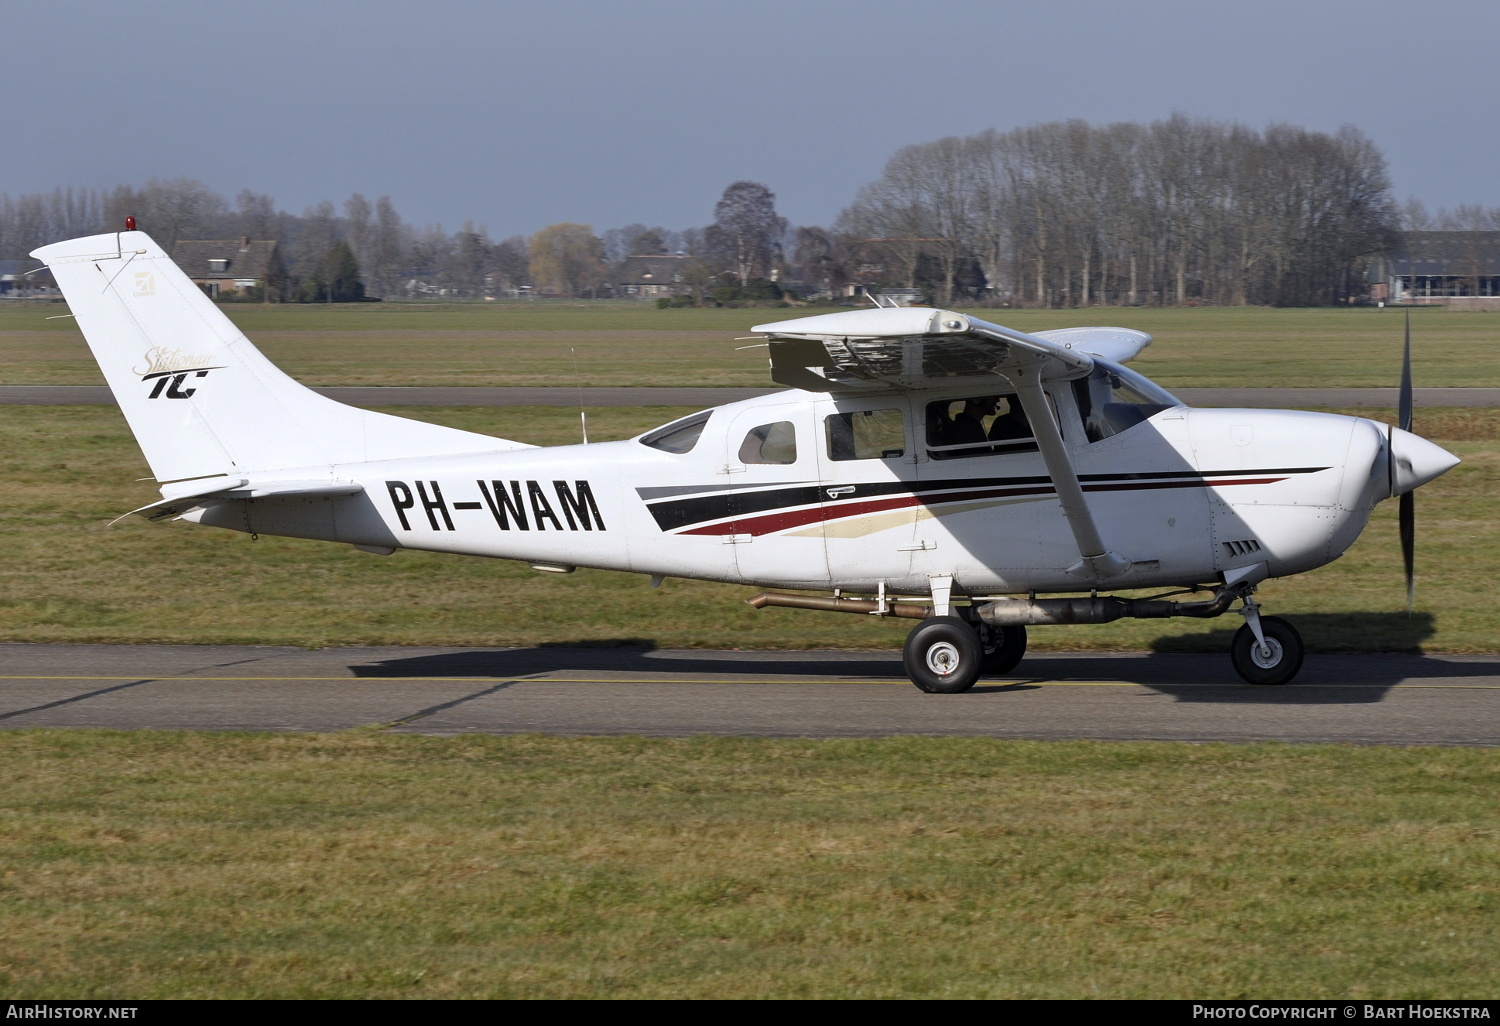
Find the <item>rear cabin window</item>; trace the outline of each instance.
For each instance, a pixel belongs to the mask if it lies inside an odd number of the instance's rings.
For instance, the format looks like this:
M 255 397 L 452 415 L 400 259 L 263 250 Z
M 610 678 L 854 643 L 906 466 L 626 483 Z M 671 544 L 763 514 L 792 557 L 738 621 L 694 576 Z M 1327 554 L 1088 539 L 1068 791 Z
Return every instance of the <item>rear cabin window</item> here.
M 827 448 L 829 459 L 835 461 L 901 458 L 905 453 L 905 432 L 903 415 L 899 409 L 881 409 L 831 414 L 825 418 Z
M 742 464 L 787 465 L 796 463 L 797 455 L 795 433 L 792 422 L 783 421 L 756 427 L 748 432 L 738 451 L 738 459 Z
M 926 441 L 929 458 L 939 460 L 1033 451 L 1037 449 L 1034 434 L 1018 399 L 1014 394 L 992 395 L 941 400 L 929 403 L 926 408 Z
M 673 454 L 683 454 L 691 451 L 696 444 L 707 422 L 712 415 L 712 411 L 703 411 L 660 427 L 640 437 L 639 441 L 644 445 Z
M 1095 442 L 1125 431 L 1163 411 L 1183 404 L 1175 397 L 1147 379 L 1121 366 L 1096 359 L 1096 365 L 1089 377 L 1072 381 L 1075 398 L 1089 442 Z

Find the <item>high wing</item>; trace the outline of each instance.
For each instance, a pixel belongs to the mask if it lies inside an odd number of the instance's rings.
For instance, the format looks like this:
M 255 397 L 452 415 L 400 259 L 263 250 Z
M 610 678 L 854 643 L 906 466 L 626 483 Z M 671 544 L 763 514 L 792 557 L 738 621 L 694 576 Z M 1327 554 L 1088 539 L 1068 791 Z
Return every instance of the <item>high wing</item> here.
M 924 308 L 877 308 L 821 315 L 754 326 L 753 330 L 768 335 L 773 381 L 792 387 L 833 393 L 889 388 L 919 389 L 961 384 L 962 378 L 991 378 L 1028 370 L 1044 380 L 1078 378 L 1091 372 L 1095 355 L 1118 363 L 1131 359 L 1150 342 L 1150 335 L 1129 329 L 1109 327 L 1069 328 L 1030 334 L 950 311 Z
M 1091 513 L 1053 411 L 1043 392 L 1042 381 L 1080 378 L 1093 371 L 1095 356 L 1120 362 L 1135 357 L 1150 341 L 1150 335 L 1124 328 L 1072 328 L 1029 334 L 950 311 L 924 308 L 877 308 L 808 317 L 756 326 L 753 330 L 768 335 L 773 380 L 793 387 L 836 394 L 886 388 L 918 390 L 972 382 L 992 387 L 1001 380 L 1015 390 L 1029 421 L 1082 558 L 1067 572 L 1081 578 L 1106 579 L 1124 573 L 1132 561 L 1108 548 Z
M 1147 334 L 1130 328 L 1102 327 L 1078 327 L 1047 330 L 1035 333 L 1035 337 L 1059 344 L 1072 351 L 1085 353 L 1117 363 L 1124 364 L 1135 358 L 1153 339 Z

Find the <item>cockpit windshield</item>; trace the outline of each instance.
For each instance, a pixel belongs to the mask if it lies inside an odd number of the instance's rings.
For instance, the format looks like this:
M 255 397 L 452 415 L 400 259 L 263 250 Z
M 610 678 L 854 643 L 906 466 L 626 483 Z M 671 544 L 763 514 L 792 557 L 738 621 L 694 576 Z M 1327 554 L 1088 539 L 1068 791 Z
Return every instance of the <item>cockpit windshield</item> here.
M 1095 366 L 1089 377 L 1076 380 L 1072 383 L 1078 408 L 1090 442 L 1096 442 L 1129 429 L 1156 414 L 1183 404 L 1168 392 L 1141 375 L 1122 366 L 1095 357 Z
M 696 444 L 713 411 L 709 410 L 694 414 L 669 423 L 640 437 L 641 444 L 673 454 L 683 454 L 691 451 Z

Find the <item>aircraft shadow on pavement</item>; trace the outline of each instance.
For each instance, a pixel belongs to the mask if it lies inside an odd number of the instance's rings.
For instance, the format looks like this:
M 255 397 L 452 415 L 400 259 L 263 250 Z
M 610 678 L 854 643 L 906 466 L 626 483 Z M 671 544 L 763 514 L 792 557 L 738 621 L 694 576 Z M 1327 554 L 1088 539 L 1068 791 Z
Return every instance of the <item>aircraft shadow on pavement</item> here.
M 1141 684 L 1174 696 L 1178 701 L 1284 705 L 1367 704 L 1381 701 L 1391 687 L 1411 678 L 1491 676 L 1500 668 L 1492 664 L 1458 664 L 1429 660 L 1418 654 L 1421 644 L 1435 633 L 1435 618 L 1430 612 L 1400 612 L 1301 613 L 1288 617 L 1311 650 L 1295 682 L 1285 686 L 1246 686 L 1233 670 L 1228 658 L 1229 647 L 1242 622 L 1237 615 L 1224 626 L 1204 634 L 1161 636 L 1151 643 L 1153 654 L 1217 653 L 1223 661 L 1214 676 L 1230 687 L 1202 687 L 1219 680 L 1180 684 L 1149 678 L 1155 659 L 1145 660 L 1137 674 Z M 1384 652 L 1356 651 L 1368 647 L 1371 639 L 1377 639 Z
M 1302 636 L 1310 651 L 1370 651 L 1373 639 L 1383 651 L 1415 652 L 1436 633 L 1435 616 L 1429 612 L 1403 612 L 1296 613 L 1286 617 Z M 1216 621 L 1224 625 L 1205 634 L 1165 635 L 1152 640 L 1151 647 L 1154 652 L 1228 652 L 1233 638 L 1243 623 L 1239 616 L 1231 614 Z
M 548 643 L 530 648 L 474 650 L 399 658 L 349 667 L 357 677 L 496 677 L 581 672 L 619 672 L 676 675 L 755 675 L 761 679 L 802 676 L 855 677 L 904 677 L 899 651 L 883 657 L 866 652 L 820 653 L 818 658 L 807 658 L 796 652 L 728 652 L 699 655 L 682 649 L 663 653 L 648 639 L 614 639 L 604 642 Z
M 1051 681 L 1120 681 L 1142 685 L 1182 702 L 1234 704 L 1323 705 L 1379 703 L 1393 686 L 1414 678 L 1442 681 L 1500 677 L 1500 663 L 1433 659 L 1410 652 L 1343 652 L 1310 654 L 1294 684 L 1276 687 L 1246 685 L 1233 671 L 1227 653 L 1233 629 L 1185 638 L 1158 638 L 1156 653 L 1118 657 L 1056 655 L 1026 660 L 1007 678 L 982 680 L 969 694 L 1002 698 L 1009 693 L 1032 690 Z M 622 638 L 509 649 L 479 649 L 419 655 L 349 666 L 354 676 L 367 678 L 520 677 L 554 674 L 641 673 L 660 679 L 676 676 L 739 674 L 763 682 L 802 677 L 903 679 L 900 652 L 721 652 L 661 651 L 650 639 Z M 1334 644 L 1356 632 L 1385 638 L 1388 644 L 1415 647 L 1434 631 L 1430 614 L 1301 614 L 1295 621 L 1313 643 Z M 1191 639 L 1194 653 L 1163 651 Z

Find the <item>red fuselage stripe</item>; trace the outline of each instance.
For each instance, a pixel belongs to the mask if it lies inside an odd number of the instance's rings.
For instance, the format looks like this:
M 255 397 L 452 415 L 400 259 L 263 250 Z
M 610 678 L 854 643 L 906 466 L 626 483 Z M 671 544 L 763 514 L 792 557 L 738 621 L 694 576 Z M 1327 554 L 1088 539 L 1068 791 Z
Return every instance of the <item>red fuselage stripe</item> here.
M 678 532 L 687 535 L 764 535 L 812 524 L 919 506 L 934 506 L 985 499 L 1049 495 L 1055 492 L 1050 486 L 997 489 L 990 488 L 968 492 L 954 492 L 928 497 L 909 495 L 812 507 L 740 518 Z M 1137 482 L 1114 484 L 1084 485 L 1084 491 L 1120 491 L 1267 484 L 1281 482 L 1285 477 L 1247 478 L 1206 482 Z

